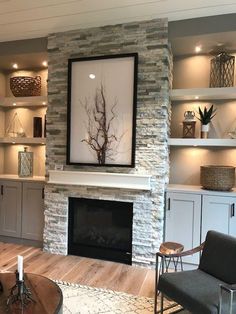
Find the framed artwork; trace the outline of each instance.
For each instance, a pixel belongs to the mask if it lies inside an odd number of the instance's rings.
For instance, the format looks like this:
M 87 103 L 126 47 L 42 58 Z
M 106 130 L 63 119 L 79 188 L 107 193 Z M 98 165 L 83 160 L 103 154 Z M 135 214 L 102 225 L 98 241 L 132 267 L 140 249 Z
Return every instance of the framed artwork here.
M 127 54 L 72 59 L 68 59 L 68 90 L 67 153 L 67 164 L 103 166 L 113 166 L 134 167 L 135 159 L 135 140 L 136 118 L 137 84 L 137 71 L 138 57 L 137 53 Z

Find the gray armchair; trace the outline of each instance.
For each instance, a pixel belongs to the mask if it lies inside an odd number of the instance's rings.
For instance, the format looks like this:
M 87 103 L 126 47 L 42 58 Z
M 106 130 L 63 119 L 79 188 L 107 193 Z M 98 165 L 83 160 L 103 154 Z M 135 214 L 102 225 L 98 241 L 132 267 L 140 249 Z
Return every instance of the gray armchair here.
M 207 234 L 198 269 L 190 271 L 185 271 L 170 273 L 165 273 L 160 276 L 157 287 L 161 294 L 161 307 L 158 312 L 155 306 L 155 313 L 164 313 L 163 306 L 163 297 L 166 296 L 174 301 L 193 314 L 236 314 L 236 302 L 233 298 L 236 291 L 236 238 L 213 231 L 209 231 Z M 186 253 L 184 252 L 175 255 L 181 256 Z

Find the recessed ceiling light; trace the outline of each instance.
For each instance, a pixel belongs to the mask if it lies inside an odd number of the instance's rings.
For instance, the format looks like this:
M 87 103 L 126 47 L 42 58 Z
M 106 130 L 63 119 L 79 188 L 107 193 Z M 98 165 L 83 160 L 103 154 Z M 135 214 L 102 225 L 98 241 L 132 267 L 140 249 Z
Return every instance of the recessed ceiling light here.
M 196 101 L 198 98 L 199 100 L 199 96 L 195 96 Z
M 48 66 L 48 62 L 46 60 L 42 62 L 42 65 L 46 67 Z
M 19 64 L 15 63 L 11 66 L 15 69 L 18 69 L 18 65 Z
M 198 53 L 202 51 L 202 47 L 203 46 L 199 45 L 195 47 L 195 52 Z
M 47 105 L 46 104 L 45 100 L 44 102 L 42 102 L 43 105 Z
M 12 142 L 12 144 L 15 144 L 17 142 Z
M 95 74 L 91 73 L 90 75 L 89 73 L 89 78 L 91 79 L 95 79 L 96 78 Z
M 11 104 L 14 106 L 16 106 L 16 103 Z

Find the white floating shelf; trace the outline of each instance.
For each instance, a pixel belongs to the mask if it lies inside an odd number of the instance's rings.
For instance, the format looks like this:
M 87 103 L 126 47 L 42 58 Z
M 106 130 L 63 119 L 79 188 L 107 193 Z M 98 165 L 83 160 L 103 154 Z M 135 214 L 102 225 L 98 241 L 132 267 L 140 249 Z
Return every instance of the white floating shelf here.
M 182 138 L 169 138 L 168 140 L 168 144 L 171 146 L 193 146 L 212 147 L 235 147 L 236 149 L 236 139 L 196 139 L 190 138 L 192 139 Z
M 47 106 L 48 102 L 47 96 L 33 96 L 31 97 L 1 97 L 0 100 L 0 106 L 3 107 L 12 107 L 10 108 L 19 107 L 34 107 L 34 106 L 38 107 L 42 107 Z
M 236 99 L 236 87 L 223 87 L 221 88 L 203 88 L 183 89 L 174 89 L 170 91 L 170 99 L 173 101 L 193 101 L 193 100 L 197 101 L 206 100 L 221 100 L 232 99 Z M 197 99 L 195 98 L 198 97 Z
M 48 183 L 56 184 L 69 185 L 92 186 L 96 187 L 113 188 L 129 189 L 140 190 L 151 190 L 150 180 L 151 176 L 149 175 L 130 174 L 118 173 L 89 172 L 71 171 L 65 171 L 49 170 L 49 179 Z
M 0 143 L 5 144 L 20 144 L 37 145 L 45 145 L 46 143 L 46 139 L 44 138 L 36 138 L 22 137 L 18 138 L 20 137 L 15 138 L 13 137 L 9 138 L 5 137 L 4 138 L 0 138 Z

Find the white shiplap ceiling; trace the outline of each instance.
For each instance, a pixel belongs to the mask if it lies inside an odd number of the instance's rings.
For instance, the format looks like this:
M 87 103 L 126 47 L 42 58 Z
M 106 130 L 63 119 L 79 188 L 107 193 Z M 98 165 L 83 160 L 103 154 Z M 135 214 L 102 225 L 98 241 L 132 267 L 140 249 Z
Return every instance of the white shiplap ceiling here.
M 167 17 L 170 21 L 223 14 L 236 13 L 236 0 L 0 0 L 0 42 L 41 37 L 47 36 L 50 33 L 83 28 L 134 21 L 157 18 Z

